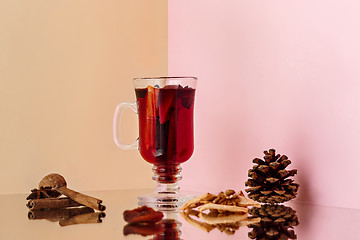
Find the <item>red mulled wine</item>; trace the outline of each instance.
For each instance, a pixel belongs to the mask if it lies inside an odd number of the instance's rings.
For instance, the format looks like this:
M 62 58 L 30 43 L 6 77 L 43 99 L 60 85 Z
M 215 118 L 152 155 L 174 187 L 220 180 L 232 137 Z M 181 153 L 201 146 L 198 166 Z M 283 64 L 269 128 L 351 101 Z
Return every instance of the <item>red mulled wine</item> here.
M 183 87 L 179 85 L 169 85 L 162 88 L 150 87 L 135 90 L 137 99 L 139 122 L 139 149 L 142 156 L 147 162 L 155 165 L 156 169 L 157 180 L 161 183 L 172 183 L 176 182 L 178 173 L 178 166 L 189 159 L 193 152 L 194 147 L 193 134 L 193 107 L 194 103 L 195 89 L 188 87 Z

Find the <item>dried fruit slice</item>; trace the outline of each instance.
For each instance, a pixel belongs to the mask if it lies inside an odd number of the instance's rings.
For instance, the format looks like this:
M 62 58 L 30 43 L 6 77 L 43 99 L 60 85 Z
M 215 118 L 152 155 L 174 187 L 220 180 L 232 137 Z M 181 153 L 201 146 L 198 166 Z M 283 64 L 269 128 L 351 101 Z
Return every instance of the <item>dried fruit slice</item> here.
M 163 213 L 159 211 L 155 211 L 155 210 L 146 206 L 143 206 L 132 210 L 128 210 L 124 211 L 123 216 L 125 221 L 129 223 L 154 223 L 159 221 L 164 217 Z
M 130 223 L 132 224 L 127 224 L 123 229 L 123 234 L 126 236 L 131 234 L 135 234 L 143 236 L 147 236 L 161 233 L 164 229 L 162 225 L 158 223 L 142 224 L 134 223 Z
M 199 205 L 203 205 L 204 203 L 209 202 L 216 198 L 216 195 L 210 193 L 206 193 L 206 194 L 201 195 L 195 198 L 190 200 L 186 203 L 180 208 L 180 211 L 184 211 L 184 210 L 198 207 Z
M 204 220 L 204 222 L 208 223 L 209 224 L 221 224 L 232 223 L 240 221 L 244 221 L 248 219 L 248 214 L 246 213 L 242 213 L 233 213 L 228 215 L 214 216 L 208 214 L 202 213 L 199 214 L 199 217 Z
M 145 97 L 146 99 L 146 110 L 147 110 L 146 114 L 146 118 L 149 119 L 155 118 L 157 114 L 157 102 L 159 93 L 159 89 L 155 88 L 151 86 L 148 86 L 147 89 L 147 93 Z
M 257 202 L 251 199 L 249 199 L 243 196 L 239 196 L 239 201 L 237 202 L 237 206 L 245 206 L 243 207 L 250 206 L 254 206 L 259 207 L 261 206 L 260 203 Z
M 215 226 L 207 223 L 196 220 L 191 217 L 190 216 L 187 212 L 180 212 L 180 214 L 186 221 L 192 225 L 201 229 L 207 232 L 209 232 L 216 228 Z
M 199 206 L 199 211 L 202 212 L 208 210 L 214 209 L 220 211 L 240 212 L 248 212 L 248 208 L 246 207 L 233 206 L 218 204 L 210 203 L 208 203 L 204 205 L 200 207 Z
M 142 136 L 144 139 L 143 143 L 146 143 L 146 148 L 148 149 L 152 149 L 155 139 L 155 128 L 153 127 L 156 123 L 157 107 L 157 101 L 158 97 L 159 89 L 155 88 L 151 86 L 148 86 L 147 89 L 145 97 L 145 105 L 142 105 L 142 109 L 146 108 L 145 117 L 146 118 L 142 118 L 144 121 L 142 125 L 143 127 L 143 131 Z

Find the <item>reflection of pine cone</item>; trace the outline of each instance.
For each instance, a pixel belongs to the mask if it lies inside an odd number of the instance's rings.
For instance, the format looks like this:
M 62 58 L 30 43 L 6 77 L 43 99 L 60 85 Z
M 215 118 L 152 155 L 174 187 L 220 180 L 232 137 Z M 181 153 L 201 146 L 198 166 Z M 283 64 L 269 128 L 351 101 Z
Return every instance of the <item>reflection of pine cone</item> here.
M 252 231 L 248 233 L 249 238 L 253 239 L 272 240 L 278 240 L 297 239 L 296 234 L 292 228 L 299 224 L 298 218 L 296 214 L 296 211 L 289 207 L 281 205 L 262 205 L 261 208 L 255 208 L 250 209 L 249 213 L 254 217 L 261 217 L 261 222 L 248 225 L 248 227 L 252 228 Z
M 264 160 L 257 158 L 253 159 L 253 163 L 257 163 L 249 171 L 248 175 L 250 178 L 246 181 L 245 185 L 250 187 L 245 190 L 249 193 L 248 197 L 256 201 L 267 203 L 281 203 L 295 198 L 298 190 L 299 184 L 293 183 L 293 179 L 287 179 L 288 177 L 293 176 L 297 173 L 297 170 L 290 170 L 288 171 L 284 169 L 292 162 L 283 154 L 280 158 L 280 154 L 275 155 L 275 149 L 271 149 L 268 151 L 264 151 Z

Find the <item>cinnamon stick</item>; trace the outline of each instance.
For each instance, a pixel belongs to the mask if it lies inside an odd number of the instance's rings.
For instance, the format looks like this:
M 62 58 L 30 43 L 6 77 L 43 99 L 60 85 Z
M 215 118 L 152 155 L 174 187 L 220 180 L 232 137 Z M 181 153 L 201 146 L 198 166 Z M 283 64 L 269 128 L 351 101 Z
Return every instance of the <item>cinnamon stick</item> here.
M 55 189 L 57 190 L 57 191 L 70 198 L 84 205 L 100 211 L 103 211 L 107 208 L 103 205 L 102 204 L 102 200 L 83 194 L 67 188 L 68 187 L 60 187 Z
M 83 205 L 69 198 L 46 198 L 42 199 L 33 199 L 28 201 L 27 206 L 30 210 L 49 209 L 54 209 L 70 207 L 74 207 L 83 206 Z
M 107 215 L 103 212 L 91 212 L 93 213 L 88 213 L 74 216 L 68 219 L 63 219 L 59 221 L 59 225 L 61 226 L 65 226 L 77 224 L 83 224 L 96 223 L 100 223 L 102 222 L 102 218 L 103 218 Z
M 28 212 L 28 217 L 30 220 L 41 219 L 47 219 L 47 220 L 56 222 L 62 219 L 67 219 L 77 215 L 94 212 L 94 209 L 87 207 L 81 207 L 77 208 L 66 208 L 58 209 L 38 210 L 32 210 Z
M 39 188 L 51 187 L 54 190 L 70 198 L 75 201 L 92 208 L 97 210 L 104 211 L 106 207 L 105 206 L 101 204 L 102 200 L 89 196 L 88 196 L 67 188 L 67 184 L 63 176 L 60 175 L 55 173 L 53 173 L 46 176 L 41 180 L 39 184 Z

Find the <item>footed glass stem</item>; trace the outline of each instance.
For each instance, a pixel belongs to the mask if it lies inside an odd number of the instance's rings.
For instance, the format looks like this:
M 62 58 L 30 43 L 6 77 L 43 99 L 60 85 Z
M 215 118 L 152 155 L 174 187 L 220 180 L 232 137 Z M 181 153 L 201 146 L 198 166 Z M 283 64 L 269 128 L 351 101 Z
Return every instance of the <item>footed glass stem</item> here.
M 180 191 L 180 187 L 178 186 L 178 182 L 181 178 L 180 173 L 182 169 L 180 165 L 174 166 L 168 166 L 164 167 L 154 166 L 153 169 L 154 175 L 153 180 L 157 181 L 157 186 L 154 192 L 147 193 L 138 197 L 140 207 L 144 205 L 155 208 L 161 211 L 175 211 L 188 201 L 197 196 L 196 194 L 188 192 Z M 172 174 L 168 174 L 170 170 Z
M 182 177 L 180 174 L 181 170 L 182 172 L 182 167 L 178 164 L 170 164 L 166 165 L 154 165 L 152 169 L 154 173 L 153 177 L 152 178 L 153 180 L 160 184 L 165 184 L 167 185 L 159 186 L 158 184 L 158 188 L 165 188 L 169 190 L 173 189 L 177 191 L 179 189 L 175 185 L 178 181 L 182 179 Z

